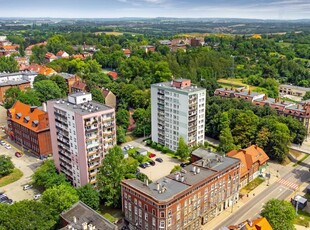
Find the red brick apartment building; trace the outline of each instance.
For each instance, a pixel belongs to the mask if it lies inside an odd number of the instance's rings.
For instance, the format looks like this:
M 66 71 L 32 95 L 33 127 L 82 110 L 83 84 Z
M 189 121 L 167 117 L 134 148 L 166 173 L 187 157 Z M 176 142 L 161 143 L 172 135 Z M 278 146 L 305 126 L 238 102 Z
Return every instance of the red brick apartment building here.
M 136 179 L 125 180 L 121 183 L 122 191 L 122 209 L 125 215 L 125 219 L 128 223 L 130 229 L 160 230 L 179 230 L 177 229 L 196 230 L 201 229 L 201 225 L 205 224 L 221 212 L 234 204 L 238 200 L 239 192 L 240 159 L 228 157 L 224 157 L 212 152 L 200 148 L 192 152 L 201 159 L 187 166 L 180 171 L 166 176 L 152 183 L 142 182 Z
M 274 109 L 281 115 L 287 116 L 291 116 L 297 119 L 306 127 L 308 139 L 310 134 L 310 103 L 306 101 L 299 103 L 301 104 L 296 104 L 292 102 L 288 101 L 281 100 L 278 98 L 269 98 L 264 94 L 249 91 L 241 89 L 225 88 L 220 88 L 215 90 L 214 95 L 227 98 L 238 98 L 243 99 L 249 101 L 258 106 L 262 106 L 267 105 Z
M 52 149 L 48 116 L 47 112 L 43 111 L 36 107 L 21 103 L 20 101 L 16 101 L 12 108 L 8 110 L 7 116 L 8 122 L 8 134 L 13 141 L 22 146 L 25 150 L 29 150 L 32 153 L 40 157 L 45 156 L 52 153 Z

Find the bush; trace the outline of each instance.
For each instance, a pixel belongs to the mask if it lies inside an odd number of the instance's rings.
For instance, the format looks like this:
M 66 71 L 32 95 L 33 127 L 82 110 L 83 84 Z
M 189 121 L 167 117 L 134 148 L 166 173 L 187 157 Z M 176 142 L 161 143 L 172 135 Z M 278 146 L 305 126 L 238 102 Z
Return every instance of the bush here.
M 0 177 L 6 176 L 7 175 L 13 172 L 14 168 L 14 166 L 11 160 L 11 157 L 5 156 L 6 155 L 1 155 L 0 158 Z
M 155 142 L 153 142 L 149 145 L 153 148 L 156 149 L 157 143 Z
M 163 146 L 162 151 L 164 153 L 168 153 L 169 149 L 167 146 Z
M 159 151 L 162 151 L 163 146 L 161 144 L 157 144 L 155 149 Z
M 152 140 L 148 139 L 146 142 L 146 145 L 149 146 L 152 144 Z

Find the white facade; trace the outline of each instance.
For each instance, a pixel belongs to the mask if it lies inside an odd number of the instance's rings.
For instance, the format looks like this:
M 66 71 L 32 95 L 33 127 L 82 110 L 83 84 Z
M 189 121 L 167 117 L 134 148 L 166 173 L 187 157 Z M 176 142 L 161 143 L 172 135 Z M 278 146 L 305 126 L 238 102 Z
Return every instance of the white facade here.
M 38 74 L 37 72 L 31 71 L 25 71 L 25 72 L 7 73 L 0 73 L 0 83 L 5 83 L 9 81 L 18 81 L 25 80 L 30 82 L 31 88 L 33 87 L 33 83 L 34 79 Z
M 205 116 L 205 100 L 206 90 L 195 86 L 191 86 L 189 80 L 189 86 L 177 88 L 171 83 L 163 83 L 153 84 L 151 87 L 151 97 L 152 119 L 152 140 L 165 146 L 174 151 L 176 151 L 178 145 L 179 137 L 182 136 L 187 144 L 191 146 L 204 142 Z M 177 81 L 180 83 L 181 79 Z

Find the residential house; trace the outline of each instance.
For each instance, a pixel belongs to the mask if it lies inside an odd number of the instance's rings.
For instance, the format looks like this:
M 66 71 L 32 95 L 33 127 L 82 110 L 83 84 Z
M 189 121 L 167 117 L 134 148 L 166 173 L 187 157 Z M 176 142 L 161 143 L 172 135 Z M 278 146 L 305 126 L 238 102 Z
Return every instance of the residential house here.
M 149 45 L 144 45 L 139 47 L 142 49 L 144 49 L 144 50 L 146 53 L 151 52 L 155 52 L 155 46 Z
M 129 58 L 131 54 L 131 50 L 129 49 L 122 49 L 123 52 L 126 57 Z
M 31 45 L 27 47 L 26 47 L 25 51 L 25 55 L 28 57 L 30 57 L 32 54 L 32 48 L 35 46 L 44 46 L 48 43 L 45 41 L 43 42 Z
M 251 146 L 245 149 L 237 150 L 233 150 L 227 153 L 227 156 L 233 157 L 239 159 L 241 163 L 240 168 L 240 182 L 242 188 L 244 186 L 254 179 L 260 175 L 265 171 L 265 166 L 266 166 L 269 159 L 268 155 L 264 152 L 264 150 L 256 145 L 251 145 Z
M 5 46 L 1 46 L 0 49 L 0 56 L 11 56 L 13 54 L 18 54 L 19 45 L 3 45 Z
M 87 205 L 81 201 L 76 202 L 71 208 L 65 211 L 60 214 L 60 230 L 70 230 L 68 229 L 75 230 L 116 230 L 119 228 L 114 224 L 112 223 L 100 214 Z
M 38 74 L 37 72 L 33 71 L 19 71 L 21 72 L 9 73 L 0 73 L 0 83 L 9 83 L 6 85 L 14 85 L 14 81 L 15 83 L 17 80 L 18 84 L 16 85 L 20 85 L 22 83 L 28 83 L 25 81 L 27 81 L 30 82 L 30 87 L 32 87 L 34 79 Z M 24 81 L 21 80 L 26 80 Z M 26 86 L 25 88 L 27 88 Z
M 79 83 L 81 80 L 81 78 L 74 74 L 72 74 L 61 72 L 62 73 L 58 73 L 56 74 L 64 78 L 65 79 L 68 86 L 68 89 L 69 93 L 72 93 L 72 87 L 76 86 L 75 83 Z M 78 91 L 73 91 L 76 92 Z
M 1 82 L 0 85 L 0 103 L 3 103 L 5 99 L 5 94 L 8 89 L 13 88 L 18 88 L 22 91 L 24 91 L 29 88 L 31 88 L 31 85 L 29 81 L 27 80 L 23 80 L 24 79 L 20 80 L 16 80 L 16 81 L 9 80 L 5 82 Z
M 118 73 L 114 71 L 110 71 L 107 73 L 113 80 L 117 80 L 118 76 Z
M 71 93 L 85 92 L 87 91 L 87 87 L 86 83 L 85 83 L 81 81 L 76 81 L 72 84 L 71 89 Z
M 116 97 L 114 93 L 113 95 L 113 92 L 105 88 L 102 88 L 101 91 L 103 95 L 105 100 L 104 100 L 106 105 L 110 106 L 114 108 L 116 108 Z
M 204 39 L 203 37 L 200 37 L 196 38 L 191 38 L 190 41 L 190 45 L 193 47 L 199 46 L 203 46 L 205 43 Z
M 310 88 L 302 87 L 298 86 L 290 85 L 281 84 L 279 87 L 279 92 L 283 94 L 285 94 L 301 97 L 305 96 L 306 92 L 310 91 Z
M 69 58 L 70 55 L 66 52 L 61 50 L 57 52 L 56 55 L 57 58 Z
M 43 105 L 43 110 L 35 106 L 31 106 L 20 102 L 21 101 L 16 101 L 12 107 L 12 108 L 8 110 L 7 116 L 8 128 L 8 134 L 11 139 L 15 142 L 22 147 L 22 150 L 26 150 L 39 157 L 46 156 L 52 153 L 51 137 L 49 124 L 48 115 L 46 111 L 46 105 Z
M 46 76 L 50 76 L 57 73 L 56 72 L 54 69 L 47 67 L 43 65 L 35 64 L 37 63 L 32 63 L 31 65 L 27 66 L 25 66 L 23 70 L 33 71 Z
M 201 229 L 201 225 L 205 224 L 238 201 L 239 197 L 239 177 L 240 163 L 239 159 L 228 157 L 224 157 L 212 152 L 202 149 L 197 149 L 196 152 L 203 152 L 204 158 L 195 162 L 187 166 L 178 172 L 170 174 L 151 183 L 146 180 L 143 182 L 136 179 L 123 180 L 121 183 L 122 205 L 122 210 L 125 216 L 125 220 L 129 225 L 129 229 L 160 229 L 164 230 L 177 229 Z
M 53 53 L 47 52 L 45 55 L 45 61 L 47 62 L 51 62 L 57 59 L 57 58 Z

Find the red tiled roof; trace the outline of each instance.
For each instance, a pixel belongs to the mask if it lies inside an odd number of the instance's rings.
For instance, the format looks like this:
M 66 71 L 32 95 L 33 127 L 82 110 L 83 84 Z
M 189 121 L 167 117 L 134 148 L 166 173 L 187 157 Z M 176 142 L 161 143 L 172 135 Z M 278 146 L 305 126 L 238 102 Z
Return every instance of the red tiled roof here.
M 48 59 L 56 59 L 57 57 L 52 53 L 48 52 L 45 54 L 45 58 Z
M 123 49 L 123 53 L 126 55 L 130 55 L 131 54 L 131 50 L 129 49 Z
M 33 111 L 31 111 L 31 106 L 23 103 L 19 101 L 16 101 L 12 107 L 13 108 L 9 109 L 9 113 L 11 116 L 11 120 L 17 123 L 26 128 L 36 132 L 42 131 L 48 129 L 49 129 L 48 117 L 47 112 L 45 112 L 37 108 L 33 109 Z M 33 122 L 37 123 L 37 127 L 33 125 Z M 24 122 L 27 120 L 29 122 Z
M 47 67 L 37 64 L 33 63 L 33 64 L 24 67 L 24 70 L 36 71 L 37 72 L 44 75 L 49 75 L 57 72 L 51 68 Z
M 86 84 L 86 83 L 79 81 L 77 81 L 73 83 L 72 88 L 83 90 L 85 90 L 87 85 Z
M 113 80 L 116 80 L 118 77 L 118 73 L 113 71 L 109 71 L 111 72 L 106 73 L 111 76 Z

